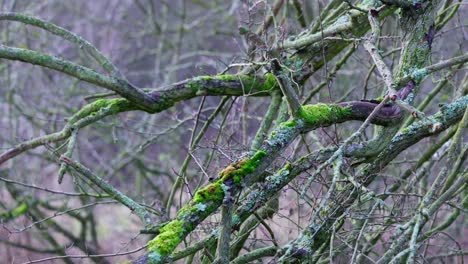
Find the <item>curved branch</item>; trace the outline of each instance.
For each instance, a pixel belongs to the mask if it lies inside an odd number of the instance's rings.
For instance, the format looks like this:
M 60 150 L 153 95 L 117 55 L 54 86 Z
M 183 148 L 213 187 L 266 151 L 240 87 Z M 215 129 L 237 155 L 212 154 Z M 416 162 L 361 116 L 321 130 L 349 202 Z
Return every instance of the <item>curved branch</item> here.
M 125 80 L 118 78 L 101 74 L 91 69 L 57 57 L 30 50 L 10 47 L 0 44 L 0 58 L 21 61 L 45 67 L 59 71 L 79 79 L 111 90 L 126 98 L 146 111 L 150 112 L 154 112 L 154 100 L 147 94 L 143 91 L 135 87 Z
M 53 34 L 61 37 L 69 41 L 78 45 L 90 54 L 101 66 L 105 70 L 109 73 L 113 75 L 117 75 L 121 76 L 116 66 L 112 62 L 112 61 L 103 54 L 94 46 L 89 42 L 81 37 L 61 27 L 49 22 L 40 19 L 35 17 L 22 14 L 18 13 L 12 13 L 0 13 L 0 20 L 4 20 L 15 21 L 41 28 Z
M 256 76 L 238 75 L 201 76 L 186 80 L 166 87 L 162 90 L 156 90 L 147 94 L 155 101 L 152 105 L 154 107 L 153 112 L 160 112 L 167 109 L 172 106 L 177 102 L 187 100 L 199 96 L 220 96 L 224 95 L 243 96 L 265 96 L 270 94 L 270 91 L 276 89 L 277 85 L 273 75 L 267 74 L 264 78 Z M 68 120 L 67 124 L 61 131 L 43 136 L 23 142 L 6 151 L 0 155 L 0 164 L 28 150 L 47 144 L 60 141 L 70 137 L 72 129 L 79 129 L 110 115 L 114 115 L 123 112 L 135 110 L 143 110 L 140 105 L 137 105 L 124 98 L 116 98 L 114 99 L 100 99 L 85 106 Z

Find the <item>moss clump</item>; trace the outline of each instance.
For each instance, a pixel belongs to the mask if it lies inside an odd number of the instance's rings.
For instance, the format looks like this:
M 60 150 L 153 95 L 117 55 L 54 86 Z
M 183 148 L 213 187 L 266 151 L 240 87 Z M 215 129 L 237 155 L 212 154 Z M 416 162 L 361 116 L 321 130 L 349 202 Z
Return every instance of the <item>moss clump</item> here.
M 291 128 L 296 126 L 295 120 L 291 120 L 289 121 L 288 121 L 281 123 L 281 126 Z
M 219 174 L 223 182 L 229 179 L 233 179 L 234 183 L 239 184 L 241 181 L 242 177 L 255 171 L 259 164 L 262 159 L 266 156 L 266 152 L 259 150 L 250 158 L 245 158 L 236 163 L 230 165 L 221 171 Z
M 328 104 L 315 104 L 313 105 L 307 105 L 301 106 L 299 110 L 298 115 L 306 124 L 316 126 L 314 125 L 332 124 L 351 113 L 350 107 L 341 107 L 336 105 Z
M 382 97 L 378 97 L 374 99 L 374 100 L 378 102 L 382 102 L 385 98 L 381 96 Z
M 193 198 L 193 203 L 197 204 L 200 203 L 205 204 L 209 201 L 222 201 L 224 197 L 224 192 L 222 186 L 221 187 L 222 182 L 219 180 L 215 182 L 210 184 L 202 189 L 198 190 L 195 194 Z
M 170 254 L 177 246 L 180 242 L 183 235 L 183 222 L 179 220 L 175 220 L 170 222 L 166 225 L 160 229 L 160 234 L 155 238 L 149 242 L 148 247 L 149 252 L 164 257 Z
M 81 109 L 74 115 L 70 119 L 68 123 L 73 124 L 79 120 L 88 116 L 92 115 L 96 115 L 99 111 L 103 111 L 105 110 L 111 112 L 108 114 L 115 114 L 126 111 L 138 109 L 131 102 L 126 99 L 122 98 L 114 98 L 112 99 L 100 99 L 93 102 L 85 106 Z

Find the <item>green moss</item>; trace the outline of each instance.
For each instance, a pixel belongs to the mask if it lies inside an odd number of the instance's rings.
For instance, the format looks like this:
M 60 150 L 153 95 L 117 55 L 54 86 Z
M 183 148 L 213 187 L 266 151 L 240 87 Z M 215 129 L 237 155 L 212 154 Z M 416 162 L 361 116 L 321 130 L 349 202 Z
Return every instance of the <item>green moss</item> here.
M 156 256 L 160 256 L 164 257 L 170 254 L 177 246 L 180 242 L 183 235 L 183 222 L 179 220 L 173 220 L 166 225 L 160 229 L 160 234 L 155 238 L 149 242 L 148 247 L 149 252 Z
M 292 120 L 288 121 L 281 123 L 281 126 L 287 127 L 291 128 L 296 126 L 295 120 Z
M 252 162 L 255 163 L 256 163 L 260 162 L 263 158 L 267 156 L 267 153 L 264 151 L 258 150 L 260 151 L 257 151 L 251 159 Z
M 200 203 L 205 204 L 210 201 L 221 201 L 224 197 L 224 192 L 222 186 L 222 182 L 223 181 L 219 180 L 215 182 L 208 185 L 202 189 L 198 190 L 195 194 L 193 198 L 193 203 L 198 204 Z
M 251 75 L 238 75 L 226 74 L 214 76 L 199 76 L 192 79 L 187 82 L 187 86 L 191 89 L 197 93 L 203 94 L 206 87 L 206 83 L 210 81 L 233 82 L 240 82 L 244 88 L 247 93 L 251 90 L 260 91 L 266 91 L 277 88 L 277 83 L 275 78 L 273 74 L 269 73 L 262 77 Z M 223 85 L 220 82 L 219 85 Z
M 408 128 L 406 127 L 401 130 L 403 133 L 407 133 L 408 132 Z
M 10 213 L 13 218 L 23 214 L 27 212 L 28 206 L 27 202 L 23 201 L 19 206 L 13 209 Z
M 85 106 L 74 115 L 70 119 L 68 123 L 73 124 L 79 120 L 88 116 L 94 115 L 100 111 L 105 111 L 103 110 L 109 111 L 109 114 L 115 114 L 126 111 L 138 109 L 131 102 L 126 99 L 122 98 L 114 98 L 112 99 L 100 99 L 93 102 Z
M 2 220 L 7 220 L 15 218 L 21 215 L 26 213 L 28 208 L 28 203 L 25 201 L 24 201 L 20 203 L 20 205 L 10 211 L 0 213 L 0 218 L 4 219 Z
M 375 101 L 382 102 L 384 99 L 384 97 L 380 96 L 382 97 L 378 97 L 374 99 Z
M 224 182 L 228 179 L 233 179 L 235 184 L 239 184 L 244 176 L 248 174 L 253 173 L 258 166 L 261 160 L 267 155 L 266 152 L 259 150 L 250 158 L 245 158 L 237 162 L 230 165 L 221 171 L 218 175 L 223 179 L 220 179 Z
M 348 115 L 351 113 L 349 107 L 341 107 L 336 105 L 328 104 L 316 104 L 312 105 L 305 105 L 300 107 L 298 114 L 299 118 L 300 118 L 309 125 L 315 125 L 330 124 L 335 122 L 339 120 L 343 117 Z

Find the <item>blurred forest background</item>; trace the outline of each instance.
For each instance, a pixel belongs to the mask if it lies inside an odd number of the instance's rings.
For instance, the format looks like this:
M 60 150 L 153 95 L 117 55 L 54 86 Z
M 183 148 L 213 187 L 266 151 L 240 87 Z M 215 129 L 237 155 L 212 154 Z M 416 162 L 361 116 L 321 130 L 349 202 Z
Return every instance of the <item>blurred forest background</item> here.
M 0 13 L 16 12 L 37 17 L 66 29 L 88 41 L 109 58 L 130 83 L 137 87 L 149 89 L 163 89 L 174 83 L 199 76 L 236 73 L 257 63 L 256 74 L 262 76 L 268 71 L 268 52 L 254 50 L 255 38 L 279 41 L 313 26 L 318 32 L 350 9 L 357 8 L 361 1 L 315 1 L 121 0 L 78 1 L 42 0 L 0 0 Z M 150 210 L 161 223 L 173 218 L 181 207 L 188 202 L 196 190 L 218 177 L 218 172 L 229 164 L 250 155 L 253 141 L 272 100 L 272 96 L 199 96 L 190 100 L 184 100 L 157 114 L 133 111 L 108 116 L 80 129 L 72 156 L 120 191 Z M 143 252 L 129 252 L 146 244 L 154 235 L 142 234 L 143 225 L 135 214 L 75 171 L 68 170 L 60 185 L 58 181 L 61 164 L 54 153 L 65 153 L 67 140 L 61 140 L 28 150 L 0 165 L 0 263 L 20 263 L 57 256 L 71 255 L 83 257 L 50 259 L 45 263 L 111 263 L 137 259 Z M 347 213 L 345 223 L 333 231 L 333 246 L 323 251 L 320 260 L 335 263 L 372 263 L 380 258 L 393 242 L 397 226 L 409 221 L 417 211 L 423 198 L 441 173 L 452 173 L 467 178 L 467 130 L 460 124 L 457 155 L 448 152 L 457 128 L 456 124 L 439 134 L 426 137 L 399 153 L 368 187 L 378 196 L 385 197 L 379 206 L 369 203 Z M 83 107 L 110 91 L 52 69 L 0 57 L 0 154 L 25 141 L 62 130 L 68 119 Z M 359 37 L 342 41 L 350 44 L 335 57 L 319 56 L 324 63 L 301 83 L 298 93 L 300 101 L 314 104 L 375 99 L 385 94 L 385 84 Z M 314 179 L 305 199 L 301 192 L 319 163 L 294 178 L 268 205 L 274 211 L 255 223 L 240 246 L 238 255 L 269 246 L 284 247 L 297 238 L 308 224 L 329 188 L 333 173 L 332 163 Z M 457 182 L 461 187 L 430 216 L 425 231 L 440 225 L 456 212 L 455 219 L 419 245 L 417 263 L 461 263 L 468 260 L 466 182 Z M 0 44 L 57 56 L 103 73 L 102 69 L 81 46 L 34 26 L 4 18 L 0 16 Z M 441 25 L 434 34 L 429 65 L 467 53 L 468 6 L 466 2 L 446 0 L 435 4 L 436 22 Z M 448 104 L 467 94 L 466 66 L 462 63 L 430 74 L 421 82 L 419 91 L 412 104 L 429 116 L 437 112 L 441 104 Z M 338 146 L 362 125 L 362 121 L 353 121 L 318 129 L 301 135 L 266 169 L 270 174 L 309 153 Z M 383 19 L 378 46 L 387 65 L 393 70 L 399 63 L 403 34 L 400 28 L 401 16 L 395 11 Z M 222 217 L 218 212 L 211 215 L 179 245 L 179 251 L 201 240 L 219 226 Z M 347 175 L 352 175 L 370 160 L 349 158 L 344 160 Z M 379 129 L 370 125 L 358 138 L 361 143 L 373 138 Z M 282 255 L 268 254 L 256 262 L 277 263 Z M 199 250 L 190 260 L 199 264 L 210 250 Z M 400 131 L 412 121 L 411 114 L 400 123 Z M 385 192 L 396 182 L 402 185 L 390 194 Z M 282 58 L 291 56 L 294 51 L 282 51 Z M 273 14 L 274 20 L 268 27 L 264 22 Z M 382 235 L 372 241 L 374 232 Z M 266 50 L 275 45 L 267 41 Z M 92 258 L 87 255 L 110 254 Z M 178 178 L 184 181 L 174 188 Z

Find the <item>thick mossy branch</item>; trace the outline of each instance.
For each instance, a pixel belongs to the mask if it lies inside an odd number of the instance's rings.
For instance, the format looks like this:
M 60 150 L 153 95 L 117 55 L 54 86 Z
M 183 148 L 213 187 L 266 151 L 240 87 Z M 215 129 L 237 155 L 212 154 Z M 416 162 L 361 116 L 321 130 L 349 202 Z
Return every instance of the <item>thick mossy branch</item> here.
M 298 118 L 305 123 L 304 128 L 306 132 L 319 127 L 325 127 L 334 124 L 352 120 L 357 120 L 364 121 L 380 103 L 378 100 L 363 100 L 359 101 L 353 101 L 336 104 L 324 104 L 302 105 L 299 111 Z M 402 115 L 400 108 L 392 104 L 386 104 L 373 116 L 371 123 L 378 125 L 386 126 L 394 124 L 399 121 Z M 411 89 L 411 88 L 405 89 L 398 91 L 398 96 L 406 96 L 406 90 Z
M 234 191 L 241 188 L 242 181 L 245 176 L 254 172 L 266 156 L 266 152 L 259 150 L 252 157 L 243 159 L 238 162 L 231 164 L 219 173 L 220 178 L 214 182 L 197 191 L 191 201 L 186 205 L 180 209 L 175 219 L 170 222 L 160 230 L 160 234 L 151 241 L 148 247 L 148 257 L 149 263 L 159 263 L 165 259 L 177 246 L 187 234 L 194 230 L 196 226 L 214 211 L 222 204 L 223 200 L 227 194 L 232 195 Z
M 269 95 L 270 90 L 278 88 L 274 76 L 268 73 L 263 77 L 252 75 L 234 75 L 200 76 L 171 85 L 163 90 L 157 90 L 147 93 L 140 89 L 134 86 L 124 79 L 101 74 L 91 69 L 57 57 L 30 50 L 10 47 L 4 45 L 0 45 L 0 58 L 20 61 L 53 69 L 64 73 L 79 79 L 113 91 L 130 101 L 140 109 L 152 113 L 160 112 L 174 105 L 175 102 L 184 101 L 199 96 L 209 95 L 214 96 L 232 95 L 237 96 L 253 95 L 262 96 Z
M 243 184 L 251 184 L 258 181 L 258 177 L 265 168 L 278 156 L 280 152 L 292 142 L 300 133 L 304 133 L 322 126 L 327 126 L 349 120 L 358 120 L 365 119 L 364 111 L 358 111 L 362 106 L 352 108 L 355 104 L 359 105 L 363 104 L 372 110 L 379 103 L 363 102 L 357 102 L 348 102 L 346 106 L 321 104 L 301 106 L 297 120 L 292 120 L 282 123 L 272 132 L 259 151 L 250 157 L 241 160 L 228 166 L 219 173 L 219 179 L 212 183 L 197 191 L 191 201 L 186 205 L 180 209 L 176 217 L 169 223 L 178 222 L 182 222 L 181 226 L 177 225 L 181 232 L 175 232 L 169 228 L 152 240 L 151 245 L 148 249 L 148 259 L 153 263 L 159 263 L 165 260 L 180 242 L 200 223 L 217 209 L 221 205 L 226 194 L 234 195 L 241 190 Z M 394 116 L 390 116 L 387 124 L 391 122 Z M 288 173 L 286 169 L 280 173 Z M 170 242 L 164 242 L 170 237 Z
M 100 99 L 93 102 L 85 106 L 81 109 L 69 119 L 68 124 L 74 124 L 79 120 L 88 116 L 93 115 L 100 111 L 106 111 L 110 115 L 117 114 L 122 112 L 135 110 L 139 108 L 126 99 L 122 98 L 115 98 L 113 99 Z
M 146 108 L 142 108 L 141 104 L 135 103 L 126 98 L 100 99 L 85 106 L 70 118 L 65 128 L 58 132 L 40 137 L 21 143 L 1 154 L 0 155 L 0 164 L 30 149 L 46 144 L 63 140 L 69 137 L 71 133 L 71 129 L 81 128 L 99 120 L 107 116 L 127 111 L 140 110 L 150 112 L 160 112 L 167 109 L 172 106 L 177 102 L 184 101 L 199 96 L 222 96 L 226 95 L 241 96 L 268 96 L 270 92 L 278 88 L 275 78 L 272 74 L 267 74 L 263 77 L 252 75 L 234 75 L 202 76 L 180 82 L 169 86 L 162 90 L 153 91 L 147 94 L 151 99 L 152 102 L 150 111 Z M 2 48 L 5 46 L 0 45 L 0 58 L 4 56 Z M 24 61 L 34 64 L 30 59 Z M 23 60 L 16 57 L 10 59 Z M 88 69 L 82 74 L 93 70 Z M 102 78 L 112 78 L 103 75 Z M 124 86 L 125 81 L 119 82 Z M 35 52 L 31 52 L 38 56 Z
M 312 105 L 305 105 L 300 107 L 298 117 L 302 119 L 309 126 L 317 126 L 330 125 L 339 122 L 345 118 L 350 117 L 352 113 L 350 106 L 341 106 L 330 104 L 314 104 Z
M 223 74 L 225 75 L 207 76 L 199 76 L 176 83 L 158 90 L 154 90 L 149 93 L 157 105 L 154 110 L 157 112 L 164 110 L 178 102 L 201 96 L 269 96 L 271 91 L 278 89 L 278 86 L 273 75 L 271 74 L 266 74 L 265 76 L 249 75 L 239 75 Z
M 232 95 L 240 95 L 238 89 L 244 93 L 242 95 L 249 95 L 253 93 L 263 92 L 278 88 L 275 78 L 272 74 L 267 74 L 263 77 L 252 75 L 239 75 L 223 74 L 225 75 L 207 76 L 199 76 L 187 81 L 188 86 L 193 89 L 197 93 L 203 95 L 225 95 L 229 95 L 231 94 L 210 94 L 223 91 L 229 93 L 232 88 L 236 89 L 235 94 Z M 218 91 L 211 89 L 213 88 L 218 88 Z

